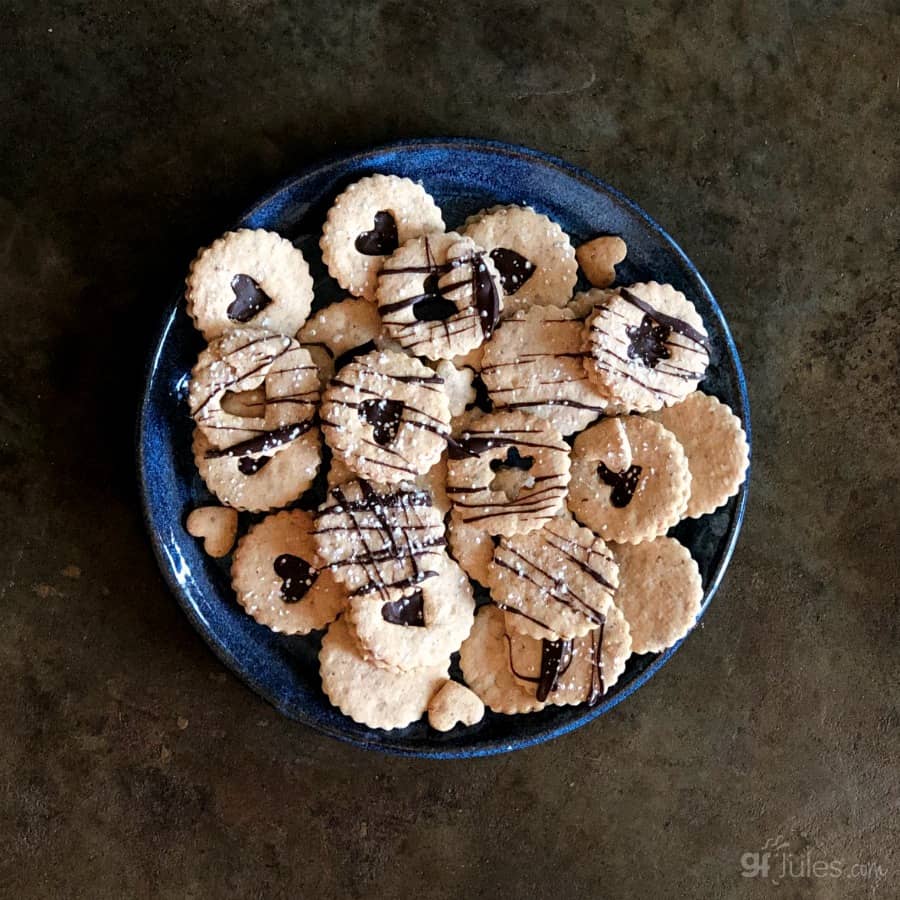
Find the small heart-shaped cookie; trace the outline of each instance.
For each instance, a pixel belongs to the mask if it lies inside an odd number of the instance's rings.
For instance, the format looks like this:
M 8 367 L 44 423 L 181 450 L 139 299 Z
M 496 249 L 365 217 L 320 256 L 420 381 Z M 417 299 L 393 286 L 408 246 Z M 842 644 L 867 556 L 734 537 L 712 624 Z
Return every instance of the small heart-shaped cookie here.
M 576 251 L 576 258 L 588 281 L 596 287 L 604 288 L 613 284 L 616 276 L 615 265 L 622 262 L 627 254 L 627 244 L 618 236 L 602 236 L 581 245 Z
M 485 707 L 479 696 L 462 684 L 448 680 L 433 696 L 428 707 L 428 721 L 433 729 L 443 732 L 449 731 L 458 724 L 470 727 L 483 719 Z
M 215 506 L 195 508 L 189 515 L 186 522 L 186 529 L 192 536 L 203 539 L 205 552 L 211 557 L 219 558 L 228 554 L 232 547 L 237 533 L 238 521 L 238 514 L 236 510 L 227 507 Z

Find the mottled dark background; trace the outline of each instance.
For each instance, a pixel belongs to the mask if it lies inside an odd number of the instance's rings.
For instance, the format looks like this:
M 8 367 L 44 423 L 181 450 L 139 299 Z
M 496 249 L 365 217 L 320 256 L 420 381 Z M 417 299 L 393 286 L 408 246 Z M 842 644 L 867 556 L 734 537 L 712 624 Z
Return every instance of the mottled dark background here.
M 262 0 L 36 2 L 0 2 L 0 433 L 0 894 L 4 897 L 675 897 L 891 897 L 900 894 L 898 806 L 898 347 L 898 134 L 900 130 L 900 14 L 892 2 L 485 2 L 461 6 L 397 2 L 269 2 Z M 147 347 L 166 299 L 195 251 L 272 183 L 322 154 L 408 136 L 448 134 L 498 138 L 537 147 L 583 165 L 636 199 L 683 244 L 720 299 L 745 360 L 753 409 L 755 471 L 746 526 L 729 574 L 704 623 L 656 679 L 602 720 L 548 746 L 480 762 L 428 763 L 368 755 L 284 721 L 219 666 L 166 591 L 142 528 L 133 476 L 132 419 Z M 741 875 L 741 857 L 780 835 L 798 857 L 881 865 L 881 878 L 793 878 L 778 887 Z

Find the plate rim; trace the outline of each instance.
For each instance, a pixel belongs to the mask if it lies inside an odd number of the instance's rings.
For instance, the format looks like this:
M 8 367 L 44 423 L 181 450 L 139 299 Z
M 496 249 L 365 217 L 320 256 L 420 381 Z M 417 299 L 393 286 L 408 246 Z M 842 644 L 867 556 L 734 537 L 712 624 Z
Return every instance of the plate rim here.
M 151 510 L 151 488 L 147 481 L 146 449 L 151 389 L 167 339 L 184 299 L 182 286 L 164 308 L 161 325 L 156 331 L 146 361 L 135 433 L 137 475 L 143 520 L 150 538 L 159 571 L 190 623 L 223 665 L 286 718 L 347 744 L 395 756 L 435 759 L 462 759 L 492 756 L 524 749 L 561 737 L 604 715 L 643 686 L 668 662 L 701 621 L 719 588 L 732 559 L 746 513 L 752 465 L 752 435 L 748 389 L 741 359 L 726 317 L 703 276 L 673 237 L 634 201 L 592 173 L 565 160 L 539 150 L 501 141 L 466 137 L 425 137 L 399 140 L 352 152 L 336 152 L 320 158 L 280 181 L 248 207 L 227 230 L 236 229 L 296 183 L 321 170 L 352 161 L 356 163 L 389 152 L 420 152 L 426 149 L 449 148 L 516 158 L 557 170 L 613 198 L 634 213 L 648 230 L 655 232 L 672 251 L 696 283 L 718 317 L 725 339 L 725 346 L 736 373 L 742 420 L 750 455 L 746 476 L 737 496 L 737 504 L 726 534 L 726 546 L 713 576 L 704 593 L 703 602 L 692 630 L 674 645 L 661 653 L 634 679 L 608 699 L 567 722 L 512 741 L 490 741 L 481 746 L 443 749 L 437 747 L 409 748 L 365 740 L 327 726 L 308 716 L 297 714 L 253 674 L 241 667 L 240 660 L 218 640 L 183 594 L 183 589 L 175 578 Z

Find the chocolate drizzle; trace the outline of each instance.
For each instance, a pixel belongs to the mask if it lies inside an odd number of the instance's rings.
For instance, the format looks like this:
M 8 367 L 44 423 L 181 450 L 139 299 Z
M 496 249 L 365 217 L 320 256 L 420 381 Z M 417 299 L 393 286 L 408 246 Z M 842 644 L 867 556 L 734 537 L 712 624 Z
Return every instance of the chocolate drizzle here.
M 251 476 L 257 473 L 271 461 L 272 457 L 265 455 L 261 455 L 256 457 L 250 456 L 241 457 L 238 461 L 238 469 L 240 473 L 246 476 Z
M 372 425 L 374 439 L 379 445 L 386 446 L 395 440 L 401 421 L 403 413 L 406 407 L 404 402 L 396 400 L 384 399 L 371 399 L 360 402 L 357 409 L 359 417 L 362 421 Z
M 334 368 L 335 372 L 339 372 L 344 366 L 358 357 L 364 355 L 377 349 L 373 339 L 363 344 L 346 351 L 334 359 Z
M 370 256 L 382 256 L 391 254 L 399 247 L 398 233 L 394 217 L 389 211 L 383 210 L 376 213 L 374 217 L 374 226 L 372 230 L 358 234 L 355 243 L 355 248 L 359 253 Z
M 620 288 L 620 296 L 656 321 L 704 348 L 708 351 L 708 343 L 707 338 L 683 320 L 668 315 L 657 310 L 645 301 L 626 288 Z
M 537 699 L 542 702 L 546 700 L 549 694 L 557 689 L 560 677 L 568 668 L 572 660 L 573 641 L 563 639 L 552 641 L 544 639 L 542 643 L 542 652 L 540 674 L 536 694 Z
M 604 682 L 602 659 L 602 645 L 604 636 L 605 622 L 591 634 L 591 676 L 585 701 L 590 706 L 595 706 L 606 690 Z
M 607 485 L 612 487 L 611 498 L 612 505 L 617 508 L 623 508 L 628 506 L 632 499 L 638 484 L 639 478 L 643 467 L 636 465 L 632 465 L 626 471 L 614 472 L 601 462 L 598 466 L 597 471 L 598 477 Z
M 496 285 L 484 261 L 482 254 L 475 253 L 472 260 L 474 305 L 478 312 L 482 329 L 485 339 L 490 339 L 499 321 L 500 311 L 500 295 Z
M 381 609 L 382 618 L 389 623 L 409 627 L 422 627 L 426 626 L 424 614 L 424 599 L 421 589 L 408 596 L 396 601 L 384 603 Z
M 214 459 L 226 457 L 244 457 L 273 450 L 296 439 L 311 429 L 315 424 L 315 419 L 308 419 L 302 422 L 283 426 L 276 429 L 263 432 L 255 437 L 223 449 L 213 448 L 207 451 L 205 455 L 206 459 Z
M 490 256 L 500 275 L 502 287 L 505 294 L 510 295 L 514 294 L 529 280 L 536 270 L 535 265 L 522 255 L 508 248 L 499 247 L 491 251 Z
M 292 604 L 298 602 L 306 595 L 318 576 L 318 571 L 300 557 L 292 554 L 281 554 L 274 560 L 273 567 L 276 574 L 282 579 L 281 593 L 284 604 Z
M 666 343 L 671 333 L 671 328 L 665 324 L 659 324 L 649 315 L 645 313 L 639 326 L 628 326 L 625 330 L 629 340 L 627 354 L 630 359 L 639 357 L 646 367 L 654 368 L 661 360 L 669 359 L 671 355 Z
M 436 273 L 432 273 L 425 278 L 423 285 L 424 293 L 417 298 L 412 307 L 413 315 L 416 320 L 425 322 L 440 321 L 445 321 L 458 312 L 456 304 L 451 300 L 444 296 L 452 286 L 445 286 L 444 290 L 438 284 L 440 276 Z
M 273 302 L 272 298 L 267 294 L 253 278 L 245 274 L 235 274 L 231 281 L 231 287 L 236 299 L 228 305 L 226 312 L 228 318 L 234 321 L 245 323 L 249 321 Z

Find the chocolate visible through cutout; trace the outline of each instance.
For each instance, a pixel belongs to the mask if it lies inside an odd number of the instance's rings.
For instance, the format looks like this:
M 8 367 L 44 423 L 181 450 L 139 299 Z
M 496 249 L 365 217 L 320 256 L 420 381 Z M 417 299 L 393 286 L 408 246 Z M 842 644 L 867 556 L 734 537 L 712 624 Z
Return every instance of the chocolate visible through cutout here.
M 282 580 L 281 593 L 283 601 L 287 604 L 292 604 L 301 600 L 307 593 L 315 581 L 318 574 L 317 570 L 311 566 L 303 559 L 293 554 L 282 554 L 274 560 L 273 567 L 276 573 Z
M 373 435 L 375 442 L 382 446 L 386 446 L 393 442 L 397 434 L 405 407 L 402 401 L 386 399 L 370 399 L 360 403 L 358 407 L 359 418 L 364 422 L 373 426 Z
M 630 503 L 637 487 L 642 468 L 636 464 L 621 472 L 614 472 L 601 462 L 598 466 L 597 471 L 598 477 L 607 485 L 612 487 L 611 500 L 612 505 L 617 508 L 624 508 Z
M 536 269 L 535 265 L 522 255 L 510 249 L 499 247 L 490 252 L 490 256 L 500 275 L 503 289 L 507 295 L 515 294 L 530 278 Z
M 227 307 L 226 311 L 228 318 L 234 321 L 245 323 L 249 321 L 273 302 L 272 298 L 265 292 L 253 278 L 245 274 L 236 274 L 231 281 L 231 286 L 236 299 Z
M 384 621 L 393 624 L 409 627 L 422 627 L 426 625 L 424 615 L 424 598 L 421 591 L 417 591 L 412 594 L 399 600 L 383 604 L 381 612 Z
M 399 246 L 398 234 L 395 220 L 392 214 L 385 209 L 376 213 L 374 217 L 374 226 L 372 230 L 359 234 L 355 241 L 355 248 L 359 253 L 370 256 L 382 256 L 392 254 Z
M 632 359 L 639 357 L 646 367 L 653 368 L 662 360 L 670 358 L 670 353 L 666 343 L 672 330 L 669 325 L 657 323 L 649 314 L 645 314 L 639 326 L 628 326 L 625 330 L 630 342 L 627 349 L 627 356 Z

